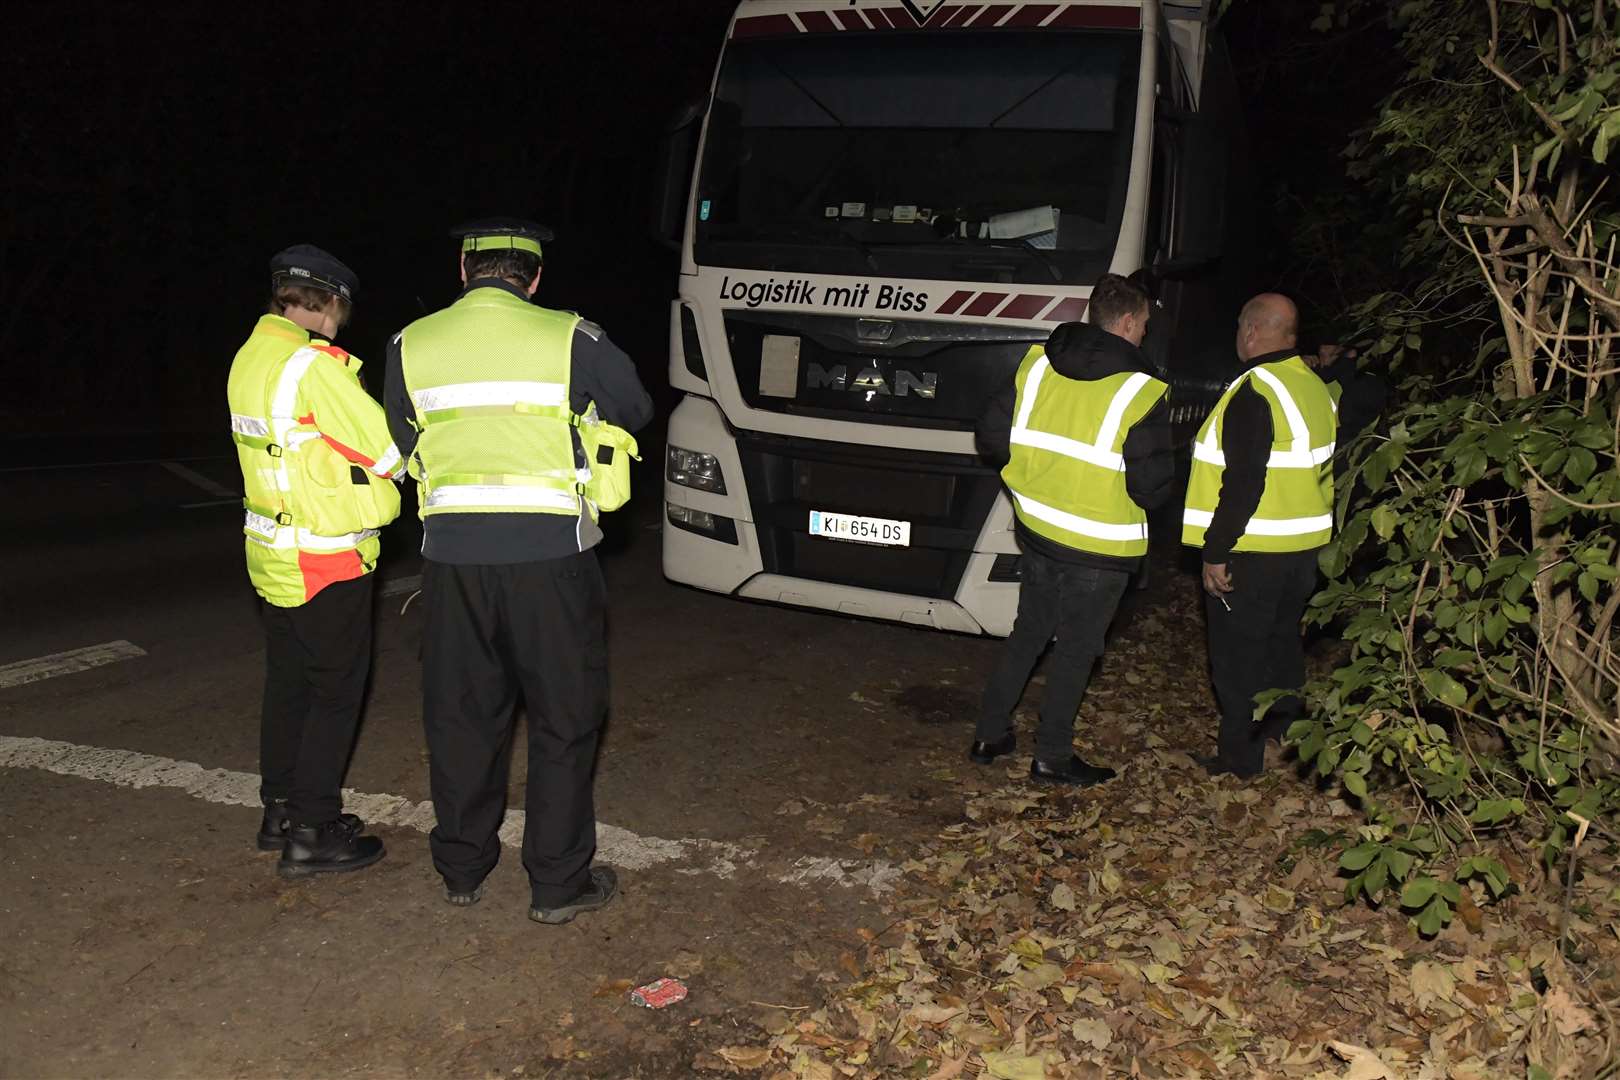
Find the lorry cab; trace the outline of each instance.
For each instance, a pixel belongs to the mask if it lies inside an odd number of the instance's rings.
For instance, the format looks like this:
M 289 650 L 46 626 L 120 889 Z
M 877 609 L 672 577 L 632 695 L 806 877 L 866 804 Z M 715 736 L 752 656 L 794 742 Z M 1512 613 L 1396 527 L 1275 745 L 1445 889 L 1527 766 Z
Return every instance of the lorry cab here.
M 664 571 L 670 579 L 714 591 L 964 632 L 1006 635 L 1016 610 L 1018 549 L 1000 476 L 976 456 L 972 429 L 986 402 L 1059 323 L 1084 318 L 1091 285 L 1101 273 L 1149 270 L 1161 301 L 1149 343 L 1167 374 L 1198 361 L 1200 331 L 1229 339 L 1230 317 L 1209 321 L 1214 279 L 1225 244 L 1230 142 L 1224 135 L 1233 99 L 1204 5 L 1121 0 L 1022 3 L 1011 0 L 743 0 L 732 18 L 709 94 L 673 125 L 661 230 L 681 251 L 679 296 L 670 309 L 670 384 L 686 395 L 670 419 L 665 478 Z

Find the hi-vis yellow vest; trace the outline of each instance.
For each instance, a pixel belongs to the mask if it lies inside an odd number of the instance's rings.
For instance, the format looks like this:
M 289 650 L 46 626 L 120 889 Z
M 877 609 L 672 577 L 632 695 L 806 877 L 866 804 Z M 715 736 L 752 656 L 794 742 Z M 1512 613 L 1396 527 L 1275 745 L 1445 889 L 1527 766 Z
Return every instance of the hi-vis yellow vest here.
M 359 384 L 359 359 L 316 339 L 288 319 L 264 314 L 233 361 L 227 387 L 232 430 L 244 483 L 246 553 L 249 576 L 257 592 L 270 604 L 289 608 L 305 603 L 330 583 L 359 577 L 373 570 L 380 552 L 378 530 L 399 515 L 399 494 L 392 479 L 404 466 L 389 434 L 383 409 Z
M 444 513 L 545 513 L 578 516 L 581 506 L 580 489 L 590 472 L 576 468 L 569 391 L 571 347 L 579 316 L 541 308 L 495 287 L 482 287 L 467 292 L 451 306 L 407 325 L 401 339 L 402 370 L 421 435 L 410 466 L 421 486 L 420 506 L 423 517 Z
M 1015 514 L 1023 525 L 1036 534 L 1075 549 L 1115 557 L 1139 557 L 1148 551 L 1147 515 L 1127 493 L 1123 447 L 1132 426 L 1143 419 L 1168 390 L 1166 384 L 1141 371 L 1121 373 L 1097 380 L 1071 380 L 1053 370 L 1042 346 L 1032 347 L 1017 371 L 1010 460 L 1001 473 L 1012 494 Z
M 1196 436 L 1184 511 L 1183 544 L 1201 546 L 1218 502 L 1226 461 L 1222 446 L 1224 416 L 1234 392 L 1247 384 L 1269 404 L 1274 435 L 1261 501 L 1233 549 L 1237 551 L 1262 552 L 1306 551 L 1326 544 L 1332 536 L 1333 475 L 1330 462 L 1335 448 L 1336 423 L 1334 402 L 1320 378 L 1297 356 L 1250 368 L 1229 385 Z

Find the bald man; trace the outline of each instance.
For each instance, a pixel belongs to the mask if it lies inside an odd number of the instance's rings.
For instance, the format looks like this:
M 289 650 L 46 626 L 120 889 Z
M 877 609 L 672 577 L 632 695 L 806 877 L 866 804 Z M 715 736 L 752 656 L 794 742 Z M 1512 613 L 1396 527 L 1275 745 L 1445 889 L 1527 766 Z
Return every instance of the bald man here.
M 1263 725 L 1252 722 L 1256 694 L 1271 688 L 1300 690 L 1305 678 L 1300 622 L 1316 583 L 1317 551 L 1332 538 L 1332 460 L 1336 428 L 1333 398 L 1296 349 L 1297 309 L 1286 297 L 1268 292 L 1252 298 L 1240 313 L 1235 350 L 1245 369 L 1227 388 L 1195 438 L 1184 513 L 1183 544 L 1201 548 L 1211 670 L 1221 715 L 1217 755 L 1200 761 L 1213 774 L 1256 775 L 1263 769 L 1265 737 L 1280 735 L 1302 707 L 1296 694 L 1277 702 Z

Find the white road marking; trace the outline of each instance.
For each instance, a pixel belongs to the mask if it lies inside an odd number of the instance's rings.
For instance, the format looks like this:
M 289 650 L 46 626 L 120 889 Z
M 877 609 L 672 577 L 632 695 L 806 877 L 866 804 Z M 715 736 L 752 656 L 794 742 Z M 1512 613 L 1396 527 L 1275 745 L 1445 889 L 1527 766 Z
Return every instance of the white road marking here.
M 23 685 L 62 675 L 74 673 L 123 660 L 146 655 L 145 650 L 123 639 L 0 666 L 0 689 Z
M 403 577 L 390 579 L 384 581 L 381 588 L 381 596 L 390 597 L 420 590 L 422 581 L 421 574 Z
M 204 475 L 186 466 L 174 461 L 162 461 L 162 467 L 174 475 L 190 483 L 211 495 L 222 498 L 232 497 L 240 498 L 241 496 Z
M 0 768 L 29 768 L 136 789 L 152 787 L 170 788 L 212 803 L 259 808 L 259 776 L 126 750 L 106 749 L 32 737 L 0 736 Z M 597 822 L 598 858 L 607 863 L 633 871 L 668 863 L 692 862 L 678 872 L 729 877 L 740 867 L 762 868 L 761 851 L 739 845 L 704 839 L 669 839 L 641 836 L 626 829 Z M 902 872 L 887 862 L 800 857 L 786 867 L 768 867 L 779 882 L 809 886 L 821 883 L 868 887 L 874 894 L 888 890 Z M 436 823 L 431 801 L 414 802 L 392 794 L 368 794 L 344 788 L 344 809 L 371 824 L 410 828 L 426 834 Z M 520 848 L 525 814 L 509 808 L 499 833 L 503 845 Z

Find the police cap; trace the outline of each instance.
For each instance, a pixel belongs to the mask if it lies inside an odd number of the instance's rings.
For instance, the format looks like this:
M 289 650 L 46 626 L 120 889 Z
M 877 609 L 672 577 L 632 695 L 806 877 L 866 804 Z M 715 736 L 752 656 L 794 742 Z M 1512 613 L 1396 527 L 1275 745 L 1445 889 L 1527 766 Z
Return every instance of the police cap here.
M 542 258 L 542 245 L 554 240 L 554 233 L 548 227 L 517 218 L 497 217 L 464 223 L 451 231 L 452 236 L 462 241 L 461 250 L 465 252 L 497 250 L 522 250 Z
M 273 256 L 270 262 L 272 285 L 295 284 L 310 286 L 326 291 L 352 303 L 354 294 L 358 288 L 358 278 L 352 269 L 331 254 L 313 245 L 299 244 L 285 249 Z

